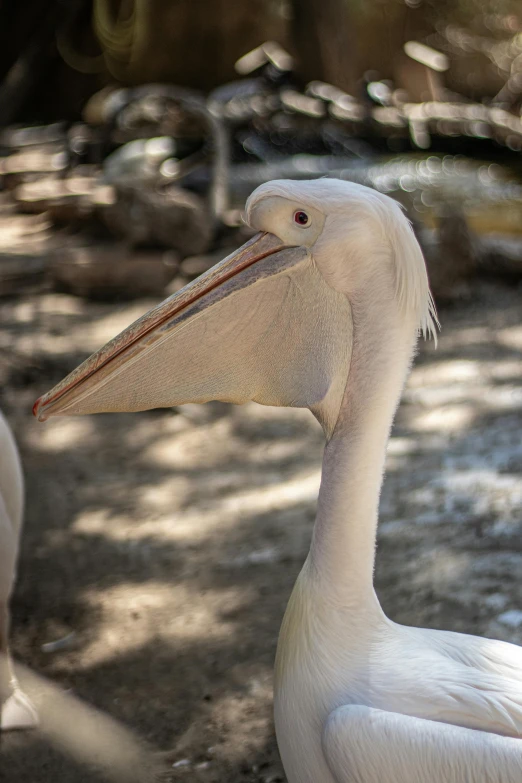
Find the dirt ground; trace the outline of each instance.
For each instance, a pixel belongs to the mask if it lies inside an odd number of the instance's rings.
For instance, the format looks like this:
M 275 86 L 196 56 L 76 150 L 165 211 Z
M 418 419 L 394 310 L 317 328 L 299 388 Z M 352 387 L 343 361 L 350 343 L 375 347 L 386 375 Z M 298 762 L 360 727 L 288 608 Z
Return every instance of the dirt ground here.
M 164 411 L 65 419 L 39 424 L 31 416 L 31 404 L 80 361 L 152 304 L 149 300 L 120 305 L 93 303 L 69 296 L 49 293 L 1 301 L 0 312 L 1 407 L 14 427 L 26 473 L 27 512 L 18 583 L 13 602 L 13 648 L 16 659 L 130 727 L 160 752 L 166 781 L 283 782 L 271 716 L 272 667 L 280 623 L 290 591 L 307 552 L 313 520 L 323 444 L 321 430 L 307 411 L 213 404 Z M 438 350 L 423 344 L 401 406 L 390 445 L 382 507 L 375 583 L 386 612 L 396 621 L 487 635 L 522 643 L 522 290 L 477 283 L 470 298 L 440 312 L 443 328 Z M 0 770 L 1 783 L 92 783 L 101 779 L 97 773 L 56 750 L 37 733 L 2 738 Z

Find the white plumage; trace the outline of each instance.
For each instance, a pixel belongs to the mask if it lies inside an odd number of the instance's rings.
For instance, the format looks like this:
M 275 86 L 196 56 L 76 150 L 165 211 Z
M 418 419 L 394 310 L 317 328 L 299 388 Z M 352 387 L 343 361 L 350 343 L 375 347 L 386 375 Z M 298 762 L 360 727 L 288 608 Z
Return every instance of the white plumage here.
M 27 697 L 20 689 L 13 673 L 9 658 L 9 601 L 15 578 L 17 557 L 23 514 L 23 481 L 21 465 L 14 439 L 5 419 L 0 412 L 0 730 L 31 728 L 37 724 L 37 717 L 34 708 Z
M 522 650 L 514 645 L 457 634 L 398 626 L 384 615 L 372 586 L 378 505 L 389 432 L 420 331 L 434 334 L 436 319 L 421 251 L 406 218 L 395 201 L 361 186 L 329 179 L 309 182 L 274 181 L 258 188 L 247 202 L 247 220 L 263 234 L 122 333 L 35 405 L 39 418 L 60 414 L 139 409 L 213 399 L 308 407 L 322 424 L 327 439 L 316 521 L 309 555 L 292 594 L 282 627 L 276 660 L 275 715 L 278 742 L 289 783 L 521 783 L 522 771 Z

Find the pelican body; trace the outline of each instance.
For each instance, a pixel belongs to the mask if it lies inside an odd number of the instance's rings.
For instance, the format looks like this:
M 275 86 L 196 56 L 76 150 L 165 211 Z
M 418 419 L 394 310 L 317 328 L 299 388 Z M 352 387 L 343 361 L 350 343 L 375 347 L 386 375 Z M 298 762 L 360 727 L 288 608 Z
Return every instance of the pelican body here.
M 310 550 L 289 602 L 278 643 L 274 696 L 277 739 L 289 783 L 521 783 L 522 775 L 522 650 L 514 645 L 454 633 L 403 627 L 385 617 L 372 585 L 379 496 L 390 429 L 420 332 L 435 335 L 436 317 L 422 254 L 409 224 L 398 204 L 384 195 L 352 183 L 324 179 L 306 182 L 274 181 L 257 188 L 246 203 L 246 221 L 260 233 L 246 245 L 122 332 L 34 405 L 40 420 L 56 415 L 138 410 L 214 400 L 309 408 L 324 428 L 326 443 L 316 519 Z
M 34 708 L 27 697 L 20 689 L 12 671 L 9 655 L 9 627 L 10 621 L 9 602 L 16 575 L 16 567 L 19 542 L 23 518 L 23 474 L 15 440 L 5 419 L 0 412 L 0 731 L 15 729 L 33 728 L 37 723 L 37 717 Z

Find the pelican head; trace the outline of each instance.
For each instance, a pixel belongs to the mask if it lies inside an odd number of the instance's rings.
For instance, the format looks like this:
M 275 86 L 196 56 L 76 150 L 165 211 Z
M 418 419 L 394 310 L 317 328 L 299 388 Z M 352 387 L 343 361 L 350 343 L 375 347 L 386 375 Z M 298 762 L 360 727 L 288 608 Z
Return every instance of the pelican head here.
M 309 407 L 330 435 L 334 427 L 348 378 L 356 321 L 353 309 L 369 295 L 416 331 L 433 332 L 433 310 L 423 258 L 408 221 L 395 201 L 366 187 L 338 180 L 327 179 L 311 181 L 272 181 L 255 190 L 246 203 L 246 222 L 259 233 L 233 254 L 149 312 L 100 349 L 35 404 L 34 413 L 42 421 L 51 416 L 119 411 L 134 411 L 214 400 L 242 403 L 253 400 L 265 405 Z

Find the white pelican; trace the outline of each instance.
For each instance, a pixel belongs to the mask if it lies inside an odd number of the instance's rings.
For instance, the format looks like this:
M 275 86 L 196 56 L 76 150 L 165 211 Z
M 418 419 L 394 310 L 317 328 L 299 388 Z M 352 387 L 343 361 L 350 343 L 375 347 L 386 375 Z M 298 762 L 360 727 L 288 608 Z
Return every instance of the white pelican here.
M 19 538 L 21 530 L 23 513 L 23 479 L 20 461 L 14 438 L 6 421 L 0 412 L 0 730 L 32 728 L 38 724 L 36 711 L 27 697 L 20 689 L 13 673 L 9 658 L 9 600 L 15 577 Z
M 289 783 L 520 783 L 522 776 L 522 649 L 506 643 L 459 634 L 399 626 L 385 617 L 372 586 L 379 496 L 389 432 L 420 329 L 425 335 L 435 331 L 435 315 L 422 254 L 409 224 L 396 202 L 368 188 L 334 179 L 303 182 L 273 181 L 258 188 L 247 201 L 246 219 L 260 234 L 190 285 L 155 308 L 107 344 L 34 405 L 40 421 L 54 415 L 139 410 L 219 399 L 239 403 L 252 400 L 268 405 L 308 407 L 321 423 L 327 439 L 315 526 L 310 551 L 293 592 L 283 622 L 276 661 L 275 718 L 278 743 Z

